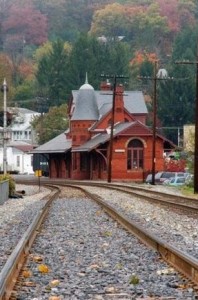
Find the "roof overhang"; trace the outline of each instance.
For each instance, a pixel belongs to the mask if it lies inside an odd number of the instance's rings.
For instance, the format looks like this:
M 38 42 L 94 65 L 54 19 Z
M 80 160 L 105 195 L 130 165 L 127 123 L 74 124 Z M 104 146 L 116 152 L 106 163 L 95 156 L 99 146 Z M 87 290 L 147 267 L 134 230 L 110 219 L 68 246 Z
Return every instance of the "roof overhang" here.
M 33 154 L 46 154 L 55 153 L 53 154 L 58 153 L 66 153 L 70 151 L 72 149 L 70 148 L 68 149 L 64 149 L 60 150 L 62 149 L 56 150 L 34 150 L 29 153 Z

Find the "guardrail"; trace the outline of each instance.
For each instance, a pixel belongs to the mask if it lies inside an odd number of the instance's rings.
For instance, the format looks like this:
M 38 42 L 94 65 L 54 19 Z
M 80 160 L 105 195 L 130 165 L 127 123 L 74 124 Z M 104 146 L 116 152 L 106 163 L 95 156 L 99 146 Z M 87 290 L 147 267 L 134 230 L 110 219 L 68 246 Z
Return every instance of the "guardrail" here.
M 5 181 L 0 182 L 0 205 L 1 205 L 6 201 L 8 200 L 9 196 L 9 180 L 5 180 Z

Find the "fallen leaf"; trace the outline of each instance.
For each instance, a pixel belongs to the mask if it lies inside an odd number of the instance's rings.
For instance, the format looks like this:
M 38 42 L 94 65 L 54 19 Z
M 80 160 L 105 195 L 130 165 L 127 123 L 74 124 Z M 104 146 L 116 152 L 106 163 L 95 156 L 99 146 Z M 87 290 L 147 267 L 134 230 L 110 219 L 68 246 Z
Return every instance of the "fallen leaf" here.
M 34 262 L 39 262 L 43 261 L 43 258 L 40 256 L 34 256 L 33 259 Z
M 35 287 L 36 285 L 36 283 L 28 281 L 26 282 L 24 282 L 23 285 L 29 287 Z
M 49 269 L 47 265 L 42 264 L 38 266 L 38 270 L 42 273 L 48 273 L 49 271 Z
M 58 280 L 52 280 L 50 283 L 51 288 L 52 287 L 55 287 L 59 285 L 60 281 Z
M 22 276 L 25 278 L 28 278 L 32 276 L 32 272 L 29 270 L 25 270 L 22 272 Z

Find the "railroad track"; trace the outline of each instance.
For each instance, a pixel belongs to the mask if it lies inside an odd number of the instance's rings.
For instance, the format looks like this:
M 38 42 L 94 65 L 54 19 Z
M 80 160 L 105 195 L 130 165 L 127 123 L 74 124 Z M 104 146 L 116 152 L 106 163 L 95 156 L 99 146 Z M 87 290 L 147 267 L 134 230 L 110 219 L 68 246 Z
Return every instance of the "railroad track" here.
M 127 193 L 131 196 L 141 198 L 150 202 L 157 203 L 183 209 L 190 211 L 197 212 L 198 210 L 198 198 L 189 197 L 178 195 L 161 192 L 155 191 L 148 188 L 136 185 L 128 185 L 124 183 L 109 183 L 89 181 L 73 181 L 67 180 L 68 181 L 56 179 L 55 180 L 43 178 L 42 177 L 41 184 L 47 184 L 51 183 L 58 184 L 62 186 L 91 186 L 100 188 L 104 188 Z M 21 179 L 23 180 L 17 179 L 17 183 L 38 184 L 36 179 L 27 180 Z
M 128 219 L 123 215 L 119 213 L 113 208 L 105 202 L 101 200 L 101 197 L 89 192 L 82 187 L 82 182 L 81 182 L 81 187 L 77 187 L 78 182 L 72 183 L 71 182 L 65 185 L 70 186 L 80 189 L 84 193 L 90 198 L 97 202 L 103 209 L 109 215 L 117 221 L 129 231 L 135 235 L 142 241 L 148 245 L 152 248 L 158 251 L 163 259 L 183 274 L 189 279 L 196 285 L 198 284 L 198 261 L 192 257 L 188 255 L 165 243 L 139 226 Z M 27 236 L 23 237 L 23 241 L 21 241 L 11 256 L 9 261 L 5 266 L 3 270 L 0 274 L 0 299 L 5 300 L 10 299 L 12 289 L 16 282 L 16 279 L 20 271 L 20 267 L 21 267 L 29 251 L 29 247 L 30 247 L 38 231 L 38 227 L 43 221 L 44 215 L 45 217 L 49 207 L 44 212 L 40 213 L 42 220 L 37 216 L 36 220 L 34 220 L 34 225 L 31 225 L 31 230 L 29 228 L 29 233 L 31 232 L 31 237 Z M 126 193 L 131 192 L 129 191 L 135 187 L 124 187 Z M 115 188 L 123 191 L 123 185 L 115 187 Z M 59 184 L 64 185 L 66 183 L 57 182 L 57 180 L 53 183 L 57 185 Z M 49 181 L 41 183 L 46 185 Z M 113 188 L 108 183 L 108 188 Z M 97 184 L 97 187 L 105 186 Z M 23 242 L 27 240 L 27 244 Z M 49 202 L 53 201 L 54 197 Z M 34 226 L 35 232 L 33 229 Z
M 71 183 L 64 183 L 64 185 L 72 186 L 94 186 L 100 188 L 105 188 L 117 191 L 119 191 L 127 193 L 132 196 L 135 197 L 141 198 L 150 202 L 157 203 L 163 205 L 167 205 L 189 211 L 198 212 L 198 199 L 194 198 L 187 197 L 181 196 L 150 190 L 147 188 L 139 187 L 132 185 L 134 186 L 129 186 L 122 184 L 113 184 L 97 183 L 77 182 L 73 182 Z M 61 182 L 58 183 L 61 184 Z

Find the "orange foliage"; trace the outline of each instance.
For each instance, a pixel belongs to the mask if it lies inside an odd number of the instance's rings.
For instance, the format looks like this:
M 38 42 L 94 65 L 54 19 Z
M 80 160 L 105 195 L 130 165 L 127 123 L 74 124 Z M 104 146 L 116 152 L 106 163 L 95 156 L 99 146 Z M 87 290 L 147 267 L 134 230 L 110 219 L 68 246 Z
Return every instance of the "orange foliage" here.
M 157 56 L 156 53 L 147 53 L 146 51 L 142 52 L 143 51 L 137 51 L 134 58 L 131 60 L 130 64 L 132 65 L 137 64 L 139 65 L 146 61 L 148 61 L 152 63 L 153 63 L 157 60 Z
M 34 68 L 33 64 L 27 61 L 23 61 L 20 65 L 19 67 L 19 71 L 23 78 L 25 78 L 32 77 L 34 74 Z
M 182 159 L 177 160 L 169 159 L 165 159 L 164 168 L 165 171 L 176 172 L 185 172 L 186 164 L 186 160 Z

